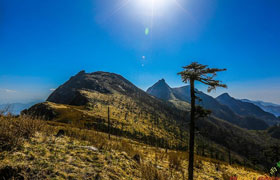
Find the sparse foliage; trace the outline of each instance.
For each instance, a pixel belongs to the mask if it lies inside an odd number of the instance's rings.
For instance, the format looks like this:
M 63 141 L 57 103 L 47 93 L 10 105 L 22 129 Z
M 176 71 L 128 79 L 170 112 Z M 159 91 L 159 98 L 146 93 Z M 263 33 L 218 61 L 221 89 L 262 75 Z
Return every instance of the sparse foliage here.
M 142 165 L 141 168 L 142 179 L 149 180 L 167 180 L 169 179 L 167 175 L 158 170 L 157 168 L 150 164 L 146 164 L 148 165 Z
M 0 118 L 0 151 L 11 150 L 15 148 L 20 148 L 24 139 L 28 139 L 33 136 L 34 136 L 36 132 L 42 129 L 44 125 L 44 122 L 37 119 L 32 118 L 28 116 L 23 116 L 17 117 L 10 115 L 1 115 Z
M 170 153 L 169 154 L 169 167 L 176 170 L 180 170 L 182 162 L 182 156 L 179 155 L 179 153 L 172 152 Z

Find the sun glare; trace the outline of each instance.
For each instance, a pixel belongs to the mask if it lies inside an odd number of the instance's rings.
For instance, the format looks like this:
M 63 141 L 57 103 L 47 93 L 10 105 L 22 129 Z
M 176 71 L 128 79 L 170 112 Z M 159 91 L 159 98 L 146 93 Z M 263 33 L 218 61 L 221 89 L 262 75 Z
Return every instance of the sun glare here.
M 142 10 L 149 11 L 160 11 L 165 10 L 168 6 L 171 0 L 136 0 L 138 4 L 138 5 Z

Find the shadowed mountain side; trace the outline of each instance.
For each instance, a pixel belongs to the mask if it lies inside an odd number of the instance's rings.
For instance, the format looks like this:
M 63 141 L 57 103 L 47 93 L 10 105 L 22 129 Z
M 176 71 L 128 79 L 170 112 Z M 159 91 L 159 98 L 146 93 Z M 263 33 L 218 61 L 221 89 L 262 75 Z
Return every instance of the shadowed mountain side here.
M 257 131 L 249 131 L 245 129 L 241 128 L 223 120 L 213 117 L 211 117 L 206 120 L 204 119 L 199 119 L 197 122 L 197 126 L 198 130 L 201 135 L 210 139 L 218 144 L 222 145 L 239 154 L 249 159 L 254 157 L 258 157 L 258 163 L 265 162 L 265 158 L 262 151 L 272 144 L 276 144 L 280 142 L 273 138 L 268 134 L 264 132 L 261 133 Z
M 168 101 L 168 100 L 172 100 L 176 99 L 173 93 L 171 88 L 169 86 L 165 81 L 166 80 L 162 79 L 160 80 L 151 87 L 147 89 L 147 93 L 153 95 L 157 95 L 156 97 L 160 99 L 162 99 Z
M 196 94 L 199 99 L 197 100 L 196 104 L 200 105 L 206 109 L 208 109 L 212 111 L 212 115 L 216 117 L 220 118 L 244 128 L 251 129 L 262 130 L 267 128 L 268 126 L 263 120 L 253 117 L 241 116 L 232 111 L 230 108 L 225 105 L 220 104 L 216 99 L 200 91 L 196 90 Z M 176 88 L 170 88 L 166 83 L 161 80 L 157 82 L 157 83 L 147 90 L 147 94 L 148 93 L 154 96 L 168 101 L 171 102 L 177 107 L 181 109 L 185 109 L 189 110 L 190 96 L 190 86 L 184 86 Z M 181 102 L 179 103 L 185 102 L 186 104 L 187 105 L 176 106 L 175 102 Z M 172 99 L 168 98 L 172 96 Z
M 151 87 L 147 89 L 147 93 L 153 96 L 163 100 L 166 101 L 170 102 L 176 106 L 178 108 L 182 110 L 190 110 L 190 105 L 188 102 L 184 101 L 181 100 L 176 97 L 173 89 L 166 83 L 164 79 L 161 79 Z
M 272 136 L 270 137 L 276 138 L 280 140 L 280 126 L 278 125 L 276 125 L 271 127 L 266 131 Z
M 260 101 L 254 101 L 246 99 L 241 99 L 241 101 L 246 102 L 252 103 L 259 107 L 263 110 L 270 113 L 275 115 L 276 117 L 280 117 L 280 105 L 266 102 Z
M 224 93 L 216 98 L 216 100 L 222 104 L 228 106 L 232 111 L 241 116 L 254 117 L 262 120 L 266 122 L 267 124 L 272 125 L 279 123 L 279 120 L 272 114 L 264 111 L 259 107 L 251 103 L 240 101 L 242 100 L 238 100 L 232 97 L 227 93 Z

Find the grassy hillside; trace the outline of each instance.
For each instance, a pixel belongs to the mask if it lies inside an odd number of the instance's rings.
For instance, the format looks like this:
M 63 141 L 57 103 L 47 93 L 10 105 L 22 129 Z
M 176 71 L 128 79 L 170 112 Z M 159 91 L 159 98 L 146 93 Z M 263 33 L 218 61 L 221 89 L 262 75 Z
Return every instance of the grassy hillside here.
M 103 132 L 108 132 L 108 106 L 110 109 L 110 133 L 116 135 L 125 136 L 142 141 L 145 141 L 146 143 L 163 147 L 167 146 L 170 148 L 186 148 L 185 140 L 187 139 L 186 127 L 187 128 L 186 123 L 177 124 L 181 121 L 174 121 L 174 117 L 169 117 L 165 114 L 155 110 L 154 107 L 143 104 L 139 107 L 133 99 L 119 94 L 114 94 L 106 95 L 96 92 L 89 93 L 85 91 L 81 92 L 95 101 L 91 102 L 84 106 L 78 106 L 58 104 L 47 102 L 43 103 L 45 109 L 49 109 L 52 114 L 54 114 L 52 120 L 58 122 L 67 123 L 79 128 L 94 129 Z M 42 112 L 35 106 L 29 110 L 39 116 L 49 116 L 48 112 L 44 111 Z M 182 116 L 187 113 L 182 112 Z M 185 124 L 180 127 L 181 124 Z
M 125 138 L 114 136 L 109 140 L 107 134 L 91 130 L 85 130 L 71 127 L 63 123 L 46 122 L 29 120 L 25 118 L 25 124 L 35 124 L 35 129 L 30 137 L 25 139 L 19 144 L 10 150 L 1 152 L 0 161 L 0 176 L 4 179 L 20 178 L 31 179 L 103 179 L 107 180 L 112 179 L 116 180 L 127 179 L 136 180 L 140 179 L 153 180 L 155 179 L 162 180 L 184 179 L 187 175 L 187 152 L 183 151 L 172 151 L 147 145 Z M 195 155 L 195 179 L 230 179 L 230 177 L 235 175 L 240 179 L 252 179 L 265 174 L 236 165 L 230 165 L 224 162 Z M 55 136 L 59 130 L 64 130 L 65 136 Z M 13 122 L 17 119 L 10 118 L 8 122 Z M 0 127 L 4 127 L 1 122 Z
M 225 121 L 219 119 L 213 118 L 202 119 L 198 120 L 197 123 L 196 154 L 210 158 L 214 158 L 225 162 L 229 162 L 228 154 L 230 149 L 231 157 L 231 161 L 240 165 L 257 169 L 270 168 L 265 166 L 267 163 L 264 155 L 263 150 L 269 150 L 270 146 L 279 142 L 264 131 L 249 131 L 233 125 Z M 182 131 L 179 124 L 170 124 L 163 126 L 165 120 L 164 115 L 162 120 L 158 123 L 154 122 L 150 113 L 143 113 L 139 117 L 139 110 L 131 101 L 130 107 L 135 107 L 133 110 L 128 110 L 125 105 L 129 103 L 129 98 L 124 99 L 113 96 L 109 99 L 112 104 L 110 106 L 110 118 L 112 125 L 109 132 L 120 137 L 125 137 L 136 141 L 155 146 L 171 149 L 186 149 L 188 137 L 187 130 L 187 124 L 182 125 L 186 127 Z M 110 97 L 93 93 L 96 100 L 95 105 L 91 104 L 87 106 L 76 106 L 57 104 L 49 102 L 42 103 L 56 115 L 52 120 L 54 125 L 58 124 L 54 122 L 59 122 L 59 125 L 68 126 L 82 129 L 95 130 L 101 132 L 107 133 L 107 111 L 108 105 L 100 101 Z M 120 107 L 120 99 L 127 101 Z M 275 159 L 269 159 L 272 165 Z M 99 103 L 97 100 L 101 98 Z M 116 106 L 113 105 L 115 101 Z M 123 111 L 117 110 L 122 109 Z

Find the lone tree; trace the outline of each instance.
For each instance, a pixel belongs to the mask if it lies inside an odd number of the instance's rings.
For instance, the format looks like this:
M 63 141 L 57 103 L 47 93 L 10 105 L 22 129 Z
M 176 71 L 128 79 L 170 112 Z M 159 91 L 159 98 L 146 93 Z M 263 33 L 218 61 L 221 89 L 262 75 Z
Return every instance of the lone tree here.
M 193 176 L 194 156 L 194 145 L 195 127 L 196 109 L 195 102 L 196 98 L 195 91 L 195 81 L 198 81 L 204 84 L 208 85 L 208 92 L 210 92 L 218 87 L 221 87 L 226 88 L 227 86 L 220 81 L 214 79 L 217 74 L 216 73 L 221 71 L 225 71 L 227 69 L 208 68 L 208 66 L 207 65 L 203 65 L 196 62 L 192 62 L 190 65 L 186 66 L 183 67 L 183 71 L 177 74 L 181 75 L 182 81 L 186 83 L 190 83 L 191 104 L 190 123 L 190 127 L 189 131 L 190 135 L 189 144 L 189 165 L 188 170 L 189 174 L 188 178 L 189 180 L 193 180 Z

